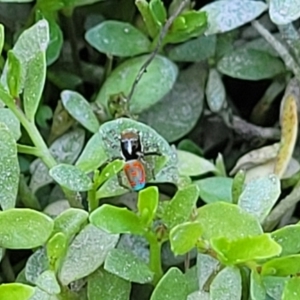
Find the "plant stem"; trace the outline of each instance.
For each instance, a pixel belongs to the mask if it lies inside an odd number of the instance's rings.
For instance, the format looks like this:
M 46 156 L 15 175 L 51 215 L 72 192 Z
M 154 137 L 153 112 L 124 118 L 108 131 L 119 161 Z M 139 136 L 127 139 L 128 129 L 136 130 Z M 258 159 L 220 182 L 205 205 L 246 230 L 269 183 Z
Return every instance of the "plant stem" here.
M 153 283 L 155 286 L 159 281 L 163 275 L 163 273 L 161 265 L 161 247 L 162 243 L 157 239 L 156 235 L 152 231 L 148 231 L 147 233 L 146 231 L 145 237 L 149 243 L 150 247 L 150 260 L 149 265 L 150 269 L 154 272 L 154 276 Z
M 90 213 L 96 209 L 98 207 L 99 203 L 99 202 L 96 197 L 96 190 L 93 186 L 93 189 L 89 190 L 88 193 L 88 198 L 87 196 L 89 207 L 89 211 Z
M 27 145 L 17 144 L 17 151 L 20 153 L 24 154 L 28 154 L 33 155 L 37 157 L 41 157 L 41 153 L 39 149 L 35 147 L 29 146 Z

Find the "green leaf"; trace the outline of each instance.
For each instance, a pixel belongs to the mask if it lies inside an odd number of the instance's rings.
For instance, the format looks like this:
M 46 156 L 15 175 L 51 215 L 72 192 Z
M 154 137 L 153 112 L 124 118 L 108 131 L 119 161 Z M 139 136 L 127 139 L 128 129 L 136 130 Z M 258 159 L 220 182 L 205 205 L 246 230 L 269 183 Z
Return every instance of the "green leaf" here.
M 272 21 L 274 23 L 278 25 L 283 25 L 291 23 L 296 20 L 300 17 L 300 13 L 299 2 L 296 0 L 286 0 L 283 2 L 279 0 L 271 0 L 269 5 L 269 14 Z
M 177 146 L 177 149 L 192 153 L 198 156 L 203 156 L 203 152 L 201 148 L 195 143 L 192 140 L 188 139 L 182 139 Z
M 210 300 L 225 300 L 223 299 L 240 300 L 242 293 L 242 288 L 241 275 L 239 269 L 235 267 L 226 267 L 218 273 L 212 282 L 210 286 Z
M 187 287 L 187 283 L 185 278 L 184 276 L 178 268 L 172 267 L 166 273 L 159 282 L 155 288 L 151 296 L 150 300 L 164 300 L 168 299 L 177 300 L 186 300 L 188 295 Z
M 265 288 L 261 277 L 255 269 L 253 270 L 251 270 L 250 285 L 250 291 L 251 299 L 258 300 L 265 300 L 266 298 L 266 290 Z
M 233 240 L 229 240 L 228 238 L 222 237 L 213 238 L 211 241 L 211 246 L 214 250 L 219 256 L 223 263 L 228 265 L 244 263 L 250 261 L 262 260 L 276 256 L 280 254 L 281 250 L 281 246 L 274 241 L 269 234 L 264 234 L 256 236 L 250 236 Z
M 128 233 L 142 235 L 144 234 L 144 229 L 142 225 L 139 217 L 131 211 L 126 208 L 122 208 L 113 206 L 111 205 L 105 204 L 100 207 L 92 212 L 89 218 L 90 222 L 99 228 L 111 233 Z
M 174 197 L 169 201 L 162 217 L 163 223 L 170 229 L 177 225 L 186 221 L 191 217 L 192 212 L 196 207 L 196 203 L 198 199 L 198 188 L 194 185 L 190 185 L 177 191 Z
M 9 299 L 20 300 L 29 300 L 31 296 L 32 296 L 34 292 L 34 288 L 31 286 L 19 283 L 10 283 L 6 284 L 1 284 L 0 287 L 0 299 L 3 300 Z
M 48 22 L 43 19 L 34 24 L 33 26 L 28 29 L 23 31 L 19 37 L 13 48 L 13 52 L 20 62 L 21 68 L 21 81 L 19 89 L 18 94 L 21 94 L 25 85 L 25 82 L 29 65 L 31 61 L 36 59 L 40 52 L 45 52 L 47 48 L 49 41 L 49 29 Z M 7 79 L 8 75 L 7 73 L 8 69 L 8 65 L 6 63 L 0 80 L 2 84 L 6 86 Z M 36 80 L 35 84 L 41 81 Z M 45 75 L 41 74 L 42 78 Z
M 244 187 L 244 185 L 246 174 L 244 170 L 239 170 L 241 171 L 237 172 L 233 179 L 231 191 L 232 195 L 232 202 L 235 204 L 237 204 Z
M 263 283 L 267 291 L 267 295 L 271 296 L 268 299 L 271 297 L 273 297 L 270 299 L 282 300 L 282 296 L 283 290 L 288 279 L 287 277 L 283 277 L 267 276 L 261 276 Z
M 259 51 L 254 49 L 241 48 L 228 53 L 219 61 L 217 67 L 218 71 L 224 74 L 235 78 L 249 80 L 259 80 L 271 78 L 277 75 L 281 74 L 285 72 L 285 67 L 282 61 L 278 58 L 272 56 L 266 52 Z M 261 3 L 262 2 L 254 1 L 257 3 Z
M 7 85 L 11 96 L 15 98 L 19 97 L 19 93 L 21 81 L 21 69 L 22 67 L 20 61 L 17 56 L 16 56 L 12 50 L 8 51 L 8 60 L 7 58 L 8 64 L 8 72 Z
M 223 177 L 209 177 L 211 178 L 207 178 L 200 180 L 199 180 L 192 182 L 198 186 L 199 194 L 200 198 L 207 203 L 211 203 L 223 201 L 224 202 L 232 202 L 231 190 L 233 181 L 231 178 Z
M 21 137 L 21 135 L 20 122 L 16 116 L 10 109 L 6 108 L 0 108 L 0 123 L 4 123 L 6 125 L 10 132 L 13 136 L 16 141 Z
M 199 10 L 207 12 L 209 26 L 205 33 L 207 35 L 225 32 L 232 30 L 241 26 L 255 19 L 260 15 L 267 9 L 267 5 L 261 1 L 243 0 L 244 1 L 236 0 L 220 0 L 222 1 L 213 2 L 206 5 Z
M 49 265 L 45 248 L 40 248 L 32 254 L 29 258 L 26 263 L 25 270 L 25 277 L 27 281 L 33 284 L 36 284 L 36 282 L 39 276 L 45 271 L 49 269 Z
M 51 153 L 58 163 L 73 164 L 76 159 L 81 151 L 84 144 L 85 132 L 84 130 L 78 128 L 71 131 L 56 139 L 49 149 Z M 39 159 L 33 161 L 30 167 L 31 175 L 32 173 L 31 180 L 29 186 L 33 193 L 34 193 L 41 187 L 53 182 L 53 180 L 49 173 L 47 166 Z
M 282 247 L 282 251 L 280 255 L 282 256 L 286 256 L 292 254 L 296 254 L 300 252 L 300 242 L 299 238 L 300 234 L 300 224 L 296 224 L 294 225 L 289 225 L 281 228 L 271 233 L 272 238 Z
M 298 277 L 294 277 L 292 278 L 291 278 L 287 281 L 283 291 L 282 300 L 298 300 L 300 296 L 300 278 Z
M 156 130 L 165 138 L 170 142 L 173 142 L 181 138 L 191 131 L 196 124 L 203 110 L 204 94 L 204 88 L 207 72 L 200 64 L 196 64 L 180 72 L 176 82 L 170 92 L 163 97 L 159 102 L 154 105 L 148 110 L 142 113 L 138 118 Z
M 208 82 L 207 80 L 206 91 L 206 95 L 207 103 L 209 107 L 212 112 L 217 113 L 224 107 L 226 99 L 226 94 L 225 87 L 223 83 L 222 79 L 219 73 L 216 69 L 212 68 L 209 71 Z
M 253 216 L 249 214 L 242 209 L 236 205 L 228 203 L 222 202 L 215 203 L 211 203 L 201 207 L 196 211 L 198 212 L 197 219 L 200 223 L 203 230 L 203 238 L 208 239 L 220 237 L 224 237 L 232 240 L 241 238 L 251 236 L 259 235 L 263 233 L 262 229 L 257 219 Z
M 93 184 L 89 176 L 85 174 L 85 173 L 75 166 L 66 164 L 59 164 L 49 170 L 49 175 L 60 185 L 69 189 L 69 190 L 76 191 L 87 191 L 91 189 L 93 185 Z
M 159 26 L 160 27 L 162 27 L 164 24 L 167 18 L 167 13 L 164 4 L 161 0 L 151 0 L 149 3 L 149 8 L 154 20 Z
M 4 44 L 5 39 L 4 38 L 5 34 L 4 31 L 4 27 L 1 23 L 0 25 L 0 55 L 1 55 Z
M 102 269 L 98 269 L 98 270 L 88 277 L 88 300 L 109 300 L 113 299 L 120 300 L 128 300 L 130 296 L 131 285 L 130 282 L 123 279 Z
M 53 229 L 54 222 L 51 218 L 37 211 L 29 209 L 11 209 L 1 212 L 0 213 L 0 246 L 5 248 L 12 249 L 29 249 L 37 247 L 43 245 L 48 239 Z
M 41 104 L 38 108 L 37 112 L 35 117 L 37 125 L 43 128 L 44 129 L 48 129 L 49 127 L 48 123 L 47 122 L 51 120 L 53 117 L 53 113 L 51 108 L 47 105 Z
M 199 239 L 202 232 L 202 228 L 198 222 L 187 222 L 178 225 L 172 228 L 170 232 L 170 238 L 171 248 L 174 254 L 177 255 L 182 255 L 188 252 L 193 248 L 194 248 L 198 239 Z
M 2 210 L 6 210 L 14 207 L 16 203 L 17 193 L 18 193 L 19 177 L 20 172 L 18 159 L 17 154 L 17 149 L 15 140 L 13 136 L 9 131 L 7 127 L 2 123 L 0 123 L 0 154 L 1 152 L 0 161 L 1 169 L 2 171 L 0 177 L 0 203 Z
M 103 144 L 103 142 L 99 133 L 100 132 L 97 132 L 90 138 L 85 147 L 83 151 L 77 161 L 75 165 L 80 169 L 86 173 L 88 173 L 97 169 L 98 168 L 107 161 L 108 157 L 105 151 Z
M 88 213 L 85 211 L 81 209 L 71 208 L 69 208 L 56 217 L 54 221 L 54 228 L 53 233 L 62 232 L 69 239 L 80 230 L 81 226 L 87 221 L 88 217 Z
M 125 162 L 122 160 L 117 159 L 117 160 L 114 161 L 110 163 L 106 166 L 104 167 L 99 176 L 99 178 L 97 178 L 97 182 L 98 186 L 99 186 L 117 174 L 123 169 Z
M 114 248 L 120 236 L 107 233 L 97 228 L 91 224 L 88 224 L 74 239 L 68 249 L 59 274 L 59 279 L 63 285 L 67 285 L 71 282 L 84 277 L 94 272 L 104 261 L 109 251 Z
M 52 270 L 56 272 L 59 266 L 59 261 L 63 256 L 67 247 L 67 237 L 61 232 L 57 232 L 59 233 L 54 234 L 49 240 L 46 247 L 47 249 L 47 254 L 49 265 L 50 270 Z
M 65 108 L 71 116 L 83 126 L 87 129 L 93 133 L 96 133 L 98 130 L 100 125 L 89 103 L 83 96 L 78 93 L 73 91 L 66 90 L 61 93 L 61 99 L 63 104 Z
M 214 164 L 207 160 L 192 153 L 180 150 L 177 150 L 178 160 L 178 166 L 179 172 L 181 175 L 192 176 L 197 176 L 216 171 Z
M 210 36 L 201 36 L 195 39 L 191 39 L 186 42 L 174 47 L 168 51 L 168 56 L 171 60 L 175 61 L 186 62 L 198 62 L 206 60 L 213 56 L 215 52 L 216 42 L 216 38 L 215 34 Z
M 37 110 L 40 102 L 45 83 L 46 75 L 46 56 L 44 50 L 36 53 L 35 57 L 34 57 L 28 62 L 24 90 L 24 94 L 23 99 L 25 114 L 29 120 L 29 121 L 33 122 Z
M 51 295 L 54 294 L 59 294 L 61 291 L 60 287 L 55 275 L 54 271 L 48 270 L 46 270 L 39 276 L 36 282 L 36 285 L 42 290 L 46 292 Z
M 157 55 L 153 60 L 147 69 L 147 73 L 143 75 L 136 88 L 133 96 L 130 102 L 130 111 L 134 114 L 138 114 L 155 104 L 171 90 L 175 82 L 178 72 L 177 66 L 171 61 L 163 56 Z M 123 92 L 127 96 L 141 67 L 150 56 L 146 55 L 130 59 L 127 60 L 114 69 L 103 85 L 95 101 L 107 108 L 108 110 L 109 103 L 109 98 L 113 95 Z M 123 77 L 125 73 L 127 77 Z
M 261 274 L 265 276 L 266 275 L 280 276 L 284 277 L 285 276 L 294 275 L 300 272 L 300 255 L 298 254 L 296 255 L 292 255 L 273 259 L 268 261 L 262 265 Z
M 197 275 L 199 287 L 200 290 L 203 290 L 208 281 L 209 281 L 216 272 L 216 270 L 218 270 L 220 263 L 218 260 L 207 254 L 199 253 L 198 252 L 197 259 Z
M 85 35 L 85 38 L 89 44 L 100 52 L 110 55 L 122 57 L 129 57 L 148 52 L 150 47 L 150 42 L 148 38 L 140 31 L 128 23 L 117 21 L 111 20 L 107 20 L 102 22 L 98 25 L 88 30 Z
M 210 294 L 204 291 L 197 291 L 190 294 L 189 293 L 187 300 L 200 300 L 198 299 L 205 300 L 210 300 Z
M 262 222 L 266 217 L 269 213 L 275 204 L 281 192 L 280 183 L 279 178 L 275 175 L 271 175 L 255 179 L 247 183 L 244 190 L 240 196 L 238 203 L 239 206 L 256 217 Z
M 108 254 L 105 261 L 104 268 L 105 270 L 122 278 L 131 282 L 134 282 L 142 284 L 152 281 L 154 273 L 149 269 L 148 265 L 138 258 L 133 254 L 125 250 L 121 249 L 112 249 Z
M 137 205 L 141 220 L 146 226 L 150 225 L 154 218 L 158 207 L 159 195 L 158 188 L 156 187 L 150 187 L 140 191 L 138 197 L 138 201 Z

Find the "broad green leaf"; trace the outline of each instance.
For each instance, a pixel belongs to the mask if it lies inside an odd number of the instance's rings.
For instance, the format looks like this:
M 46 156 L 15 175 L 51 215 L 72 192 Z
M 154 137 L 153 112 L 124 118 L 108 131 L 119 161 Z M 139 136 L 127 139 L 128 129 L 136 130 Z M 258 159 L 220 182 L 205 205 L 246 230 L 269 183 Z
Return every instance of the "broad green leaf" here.
M 0 287 L 0 299 L 3 300 L 11 299 L 14 300 L 29 300 L 32 295 L 33 295 L 34 291 L 34 287 L 27 285 L 19 283 L 10 283 L 6 284 L 1 284 Z
M 232 198 L 231 191 L 233 181 L 231 178 L 223 177 L 211 177 L 203 179 L 192 182 L 198 186 L 199 194 L 200 198 L 207 203 L 211 203 L 223 201 L 226 202 L 232 202 Z
M 2 123 L 6 125 L 10 132 L 13 136 L 16 141 L 21 137 L 20 121 L 18 119 L 15 115 L 10 109 L 6 108 L 0 108 L 0 123 Z
M 244 1 L 236 0 L 223 0 L 210 3 L 201 8 L 201 11 L 205 11 L 207 13 L 209 26 L 205 33 L 207 35 L 225 32 L 232 30 L 241 26 L 255 19 L 267 9 L 267 5 L 261 1 L 243 0 Z
M 105 1 L 107 0 L 63 0 L 64 5 L 68 8 L 70 8 L 70 7 L 74 9 L 76 7 L 80 6 L 87 5 L 99 2 Z
M 214 238 L 211 241 L 211 246 L 213 250 L 217 253 L 220 259 L 223 263 L 228 265 L 244 263 L 249 261 L 267 259 L 279 255 L 281 251 L 281 246 L 274 241 L 269 234 L 264 234 L 256 236 L 250 236 L 234 240 L 230 240 L 226 238 L 222 237 Z
M 61 291 L 60 287 L 55 275 L 54 271 L 48 270 L 46 270 L 39 276 L 36 282 L 36 285 L 42 290 L 50 294 L 59 294 Z
M 71 282 L 89 275 L 95 271 L 105 260 L 108 252 L 115 247 L 116 243 L 118 242 L 119 236 L 102 231 L 91 224 L 89 224 L 78 234 L 72 242 L 67 251 L 66 257 L 64 258 L 59 275 L 59 279 L 63 285 L 67 285 Z
M 182 139 L 177 146 L 177 149 L 192 153 L 198 156 L 203 156 L 203 152 L 201 148 L 195 143 L 192 140 L 188 139 Z
M 265 276 L 265 275 L 282 276 L 282 277 L 291 275 L 295 275 L 300 272 L 300 255 L 298 254 L 296 255 L 292 255 L 273 259 L 268 261 L 262 265 L 261 274 Z
M 56 272 L 59 266 L 59 261 L 63 256 L 67 247 L 67 237 L 61 232 L 57 232 L 59 233 L 54 234 L 49 240 L 46 246 L 49 265 L 49 269 L 54 271 Z
M 35 287 L 33 296 L 28 300 L 58 300 L 58 298 L 56 296 L 52 295 L 50 295 L 44 291 L 37 287 Z
M 174 197 L 168 203 L 164 211 L 162 218 L 162 222 L 170 229 L 177 225 L 182 223 L 188 220 L 191 216 L 192 212 L 196 207 L 196 203 L 198 199 L 198 188 L 194 185 L 190 185 L 178 191 L 177 192 Z
M 299 90 L 300 85 L 298 80 L 294 78 L 289 83 L 286 89 L 285 94 L 281 102 L 280 116 L 281 130 L 281 134 L 280 147 L 276 158 L 276 162 L 274 172 L 280 178 L 282 178 L 292 157 L 293 152 L 296 144 L 298 133 L 298 119 L 297 104 L 297 100 L 299 96 Z
M 262 278 L 255 269 L 251 271 L 250 280 L 250 291 L 251 299 L 256 300 L 265 300 L 266 298 L 266 290 L 263 283 Z
M 99 133 L 103 141 L 103 146 L 107 155 L 111 158 L 120 157 L 121 149 L 119 137 L 122 132 L 128 130 L 135 130 L 140 132 L 140 139 L 144 149 L 143 149 L 145 153 L 150 152 L 159 152 L 163 155 L 159 157 L 155 157 L 155 168 L 156 178 L 151 182 L 167 182 L 177 184 L 178 180 L 177 156 L 174 147 L 171 147 L 166 140 L 150 127 L 144 124 L 128 118 L 119 118 L 119 119 L 107 122 L 101 125 Z M 152 157 L 149 157 L 149 163 L 153 163 Z M 165 158 L 167 158 L 167 162 L 165 162 Z M 112 186 L 111 189 L 116 188 Z M 148 157 L 144 158 L 147 160 Z
M 35 284 L 39 276 L 45 271 L 49 269 L 48 259 L 47 258 L 46 249 L 44 248 L 40 248 L 32 254 L 29 258 L 26 263 L 25 270 L 25 277 L 27 281 L 33 284 Z
M 34 210 L 23 208 L 25 209 L 11 209 L 1 212 L 0 213 L 0 246 L 5 248 L 12 249 L 29 249 L 37 247 L 43 245 L 47 240 L 52 232 L 54 223 L 52 219 L 44 214 Z
M 267 53 L 258 50 L 250 49 L 245 49 L 241 48 L 230 52 L 226 55 L 218 62 L 217 67 L 218 71 L 224 74 L 235 78 L 247 80 L 259 80 L 271 78 L 277 75 L 281 74 L 285 72 L 285 67 L 282 61 L 278 58 L 274 57 Z M 257 3 L 261 3 L 262 2 L 254 1 Z
M 54 219 L 54 228 L 53 233 L 62 232 L 69 239 L 80 230 L 81 226 L 87 221 L 88 217 L 88 213 L 82 209 L 70 208 L 63 212 Z
M 175 82 L 177 76 L 178 70 L 176 65 L 168 59 L 158 54 L 152 61 L 150 65 L 147 69 L 147 73 L 144 74 L 136 87 L 133 97 L 130 100 L 130 110 L 132 114 L 137 114 L 149 108 L 156 103 L 171 90 Z M 149 57 L 148 54 L 127 60 L 114 69 L 103 85 L 95 101 L 107 108 L 109 107 L 109 98 L 113 95 L 123 92 L 126 96 L 130 91 L 132 86 L 141 67 Z M 127 77 L 123 77 L 125 73 Z
M 122 57 L 129 57 L 148 52 L 150 47 L 150 42 L 148 38 L 140 31 L 132 25 L 128 23 L 112 20 L 107 20 L 102 22 L 98 25 L 88 30 L 85 35 L 85 38 L 89 44 L 100 52 L 110 55 Z
M 244 190 L 240 196 L 238 203 L 239 206 L 249 213 L 256 217 L 262 222 L 266 217 L 269 213 L 275 204 L 281 192 L 280 183 L 279 178 L 275 175 L 270 175 L 267 177 L 262 177 L 251 181 L 247 183 Z
M 159 199 L 159 195 L 158 188 L 156 187 L 149 187 L 139 192 L 138 198 L 138 202 L 137 204 L 140 217 L 142 222 L 147 226 L 152 222 L 155 216 L 157 210 Z
M 272 22 L 278 25 L 283 25 L 291 23 L 296 20 L 300 17 L 300 10 L 299 1 L 297 0 L 287 0 L 283 1 L 279 0 L 272 0 L 270 1 L 269 14 L 272 21 Z
M 288 278 L 286 277 L 266 276 L 261 276 L 263 283 L 267 291 L 267 295 L 271 296 L 268 299 L 272 298 L 270 299 L 282 300 L 282 295 L 285 285 L 288 280 Z
M 189 293 L 187 300 L 200 300 L 198 299 L 205 300 L 210 300 L 210 294 L 204 291 L 197 291 L 190 294 Z
M 80 169 L 86 173 L 88 173 L 98 168 L 108 160 L 108 157 L 105 151 L 103 144 L 103 142 L 99 133 L 100 132 L 97 132 L 90 138 L 81 154 L 78 159 L 75 165 Z
M 186 270 L 185 275 L 186 280 L 187 284 L 188 291 L 189 295 L 191 293 L 199 290 L 199 287 L 197 275 L 197 267 L 195 266 L 193 266 Z
M 112 205 L 104 204 L 97 209 L 93 211 L 90 215 L 89 219 L 92 224 L 99 228 L 108 232 L 117 234 L 118 233 L 128 233 L 142 235 L 144 234 L 144 229 L 141 222 L 139 217 L 131 211 L 126 208 L 122 208 L 113 206 Z
M 78 128 L 67 133 L 62 136 L 56 140 L 54 142 L 49 148 L 51 153 L 58 163 L 73 164 L 76 159 L 83 148 L 85 135 L 85 131 Z M 30 167 L 31 174 L 32 174 L 30 183 L 29 185 L 33 192 L 34 193 L 41 187 L 53 182 L 53 180 L 49 174 L 48 169 L 44 163 L 40 159 L 36 159 L 38 160 L 33 161 Z
M 205 285 L 215 273 L 218 270 L 220 263 L 218 260 L 207 254 L 199 253 L 198 252 L 197 259 L 197 275 L 199 287 L 200 290 L 203 290 Z
M 242 209 L 236 205 L 228 203 L 222 202 L 208 204 L 197 209 L 198 214 L 197 219 L 200 223 L 203 230 L 203 238 L 208 239 L 220 237 L 224 237 L 232 240 L 241 238 L 251 236 L 259 235 L 263 233 L 262 229 L 257 219 L 253 216 Z
M 1 23 L 0 25 L 0 55 L 1 55 L 4 44 L 4 27 Z
M 66 90 L 61 93 L 61 99 L 64 106 L 68 113 L 83 126 L 87 129 L 93 133 L 96 133 L 98 130 L 100 125 L 92 109 L 92 108 L 88 102 L 83 96 L 78 93 L 74 91 L 73 91 Z
M 8 60 L 7 58 L 8 66 L 8 70 L 7 85 L 11 96 L 15 98 L 19 97 L 19 93 L 21 81 L 21 69 L 22 67 L 20 61 L 17 56 L 16 56 L 12 50 L 8 51 Z
M 105 270 L 122 278 L 131 282 L 134 282 L 142 284 L 152 281 L 154 273 L 149 269 L 148 265 L 138 258 L 133 254 L 125 250 L 121 249 L 112 249 L 108 254 L 105 261 L 104 268 Z
M 170 142 L 176 141 L 189 133 L 196 124 L 202 112 L 204 95 L 204 87 L 207 73 L 201 64 L 195 64 L 185 70 L 181 71 L 173 87 L 168 94 L 161 98 L 159 102 L 154 105 L 148 110 L 142 113 L 138 118 L 156 130 L 165 138 Z
M 199 62 L 208 59 L 213 56 L 215 52 L 216 42 L 216 38 L 215 34 L 210 36 L 201 36 L 195 39 L 188 40 L 188 41 L 172 48 L 168 53 L 168 57 L 174 61 L 191 62 Z
M 299 238 L 300 234 L 300 224 L 296 224 L 294 225 L 289 225 L 281 228 L 271 233 L 272 238 L 282 247 L 282 251 L 279 256 L 288 256 L 286 255 L 296 254 L 300 252 L 300 242 Z
M 34 122 L 35 115 L 39 105 L 44 87 L 46 76 L 46 55 L 44 51 L 36 52 L 36 55 L 28 62 L 27 69 L 24 86 L 24 92 L 23 99 L 25 114 L 29 121 Z
M 240 300 L 242 293 L 242 284 L 241 275 L 239 269 L 235 267 L 226 267 L 218 273 L 216 277 L 213 280 L 210 286 L 210 300 Z
M 20 62 L 21 66 L 21 81 L 19 89 L 18 94 L 21 94 L 25 85 L 25 82 L 29 65 L 31 61 L 36 59 L 40 52 L 45 52 L 47 48 L 49 41 L 49 29 L 48 22 L 44 19 L 39 21 L 29 28 L 22 32 L 18 39 L 13 48 L 13 52 Z M 7 73 L 8 67 L 7 63 L 6 63 L 0 80 L 2 84 L 6 86 L 7 78 L 8 74 Z M 40 81 L 37 79 L 36 83 Z M 42 73 L 42 77 L 44 76 Z
M 85 174 L 85 173 L 75 166 L 66 164 L 59 164 L 49 170 L 49 175 L 60 185 L 69 189 L 69 190 L 76 191 L 87 191 L 91 189 L 93 184 L 89 176 Z
M 97 269 L 93 274 L 88 277 L 88 300 L 109 300 L 113 299 L 116 300 L 128 300 L 130 296 L 131 285 L 130 282 L 123 279 L 118 276 L 107 271 L 103 269 Z
M 177 255 L 182 255 L 188 252 L 193 248 L 195 247 L 197 241 L 200 237 L 202 230 L 200 224 L 197 222 L 185 222 L 187 223 L 182 223 L 172 228 L 170 232 L 170 237 L 171 248 L 174 254 Z
M 187 284 L 186 280 L 184 276 L 178 268 L 172 267 L 167 272 L 162 278 L 156 286 L 151 296 L 150 300 L 164 300 L 168 299 L 177 300 L 186 300 L 188 295 Z
M 17 193 L 18 193 L 19 175 L 20 172 L 18 159 L 16 142 L 12 134 L 4 124 L 0 122 L 0 154 L 1 152 L 0 161 L 1 168 L 0 183 L 0 203 L 2 210 L 6 210 L 14 207 L 16 203 Z
M 181 175 L 192 176 L 197 176 L 216 171 L 214 164 L 207 160 L 192 153 L 186 151 L 178 150 L 177 149 L 178 162 L 178 166 L 179 172 Z
M 300 278 L 298 277 L 294 277 L 292 278 L 291 278 L 287 281 L 283 291 L 282 300 L 298 300 L 300 297 Z
M 209 107 L 212 112 L 217 113 L 224 107 L 226 99 L 226 94 L 225 87 L 222 81 L 222 79 L 219 73 L 216 69 L 212 68 L 209 71 L 208 80 L 206 86 L 206 97 L 207 103 Z
M 98 186 L 102 184 L 117 174 L 123 169 L 125 163 L 123 160 L 119 160 L 119 159 L 110 163 L 106 166 L 104 167 L 96 181 L 97 181 Z

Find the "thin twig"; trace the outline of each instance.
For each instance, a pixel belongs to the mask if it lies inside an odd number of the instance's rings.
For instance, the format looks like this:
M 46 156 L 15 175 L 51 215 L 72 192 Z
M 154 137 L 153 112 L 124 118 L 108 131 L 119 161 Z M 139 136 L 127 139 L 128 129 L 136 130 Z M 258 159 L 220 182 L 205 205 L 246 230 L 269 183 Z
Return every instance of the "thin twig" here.
M 177 16 L 181 13 L 184 8 L 188 3 L 189 0 L 185 0 L 181 2 L 174 14 L 170 16 L 170 17 L 166 22 L 160 33 L 157 44 L 154 50 L 149 57 L 141 67 L 136 77 L 129 94 L 127 98 L 128 103 L 129 102 L 133 95 L 136 87 L 141 78 L 146 71 L 147 68 L 155 57 L 159 50 L 161 46 L 162 42 L 166 35 L 170 27 Z

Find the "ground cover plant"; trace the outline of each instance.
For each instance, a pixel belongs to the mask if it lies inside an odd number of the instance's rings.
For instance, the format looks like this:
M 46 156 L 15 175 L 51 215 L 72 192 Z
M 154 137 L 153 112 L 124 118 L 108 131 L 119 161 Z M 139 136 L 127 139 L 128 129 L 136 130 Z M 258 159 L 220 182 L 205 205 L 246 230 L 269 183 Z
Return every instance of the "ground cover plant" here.
M 300 176 L 298 132 L 298 117 L 300 93 L 300 3 L 296 0 L 245 1 L 235 0 L 206 1 L 116 0 L 52 0 L 22 1 L 0 0 L 0 259 L 0 300 L 96 300 L 100 299 L 203 300 L 249 299 L 258 300 L 300 299 L 300 228 L 298 203 L 300 199 Z

